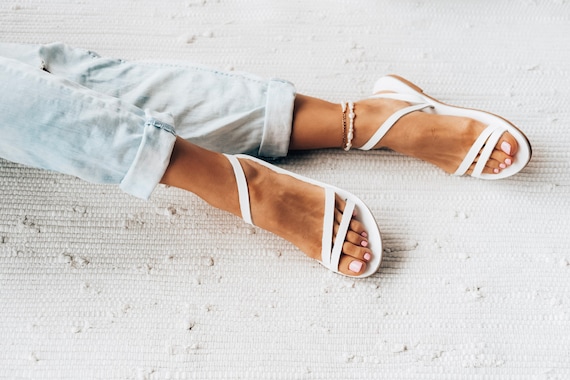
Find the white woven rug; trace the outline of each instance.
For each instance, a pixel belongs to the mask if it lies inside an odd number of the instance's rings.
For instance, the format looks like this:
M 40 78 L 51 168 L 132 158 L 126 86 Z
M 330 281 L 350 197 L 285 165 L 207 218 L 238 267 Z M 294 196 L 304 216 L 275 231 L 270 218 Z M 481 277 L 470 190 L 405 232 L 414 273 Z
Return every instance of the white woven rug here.
M 194 196 L 175 189 L 160 188 L 149 202 L 138 201 L 113 187 L 91 185 L 72 178 L 0 161 L 0 379 L 429 379 L 508 378 L 568 379 L 570 374 L 570 6 L 567 1 L 365 1 L 127 0 L 11 0 L 0 2 L 0 41 L 42 43 L 61 41 L 115 57 L 190 60 L 222 68 L 242 70 L 292 80 L 300 92 L 333 100 L 366 97 L 376 77 L 393 72 L 406 76 L 443 101 L 490 110 L 510 118 L 524 129 L 533 143 L 534 157 L 527 169 L 513 179 L 495 183 L 451 177 L 426 164 L 388 152 L 352 153 L 321 151 L 294 156 L 280 163 L 285 167 L 353 191 L 369 204 L 382 229 L 386 256 L 379 274 L 356 282 L 330 273 L 282 240 L 213 209 Z

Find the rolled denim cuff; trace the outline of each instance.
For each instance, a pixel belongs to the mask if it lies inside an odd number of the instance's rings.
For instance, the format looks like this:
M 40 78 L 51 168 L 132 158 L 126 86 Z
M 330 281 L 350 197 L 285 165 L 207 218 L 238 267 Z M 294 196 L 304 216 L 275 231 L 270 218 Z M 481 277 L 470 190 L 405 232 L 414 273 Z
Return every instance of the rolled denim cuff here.
M 278 79 L 273 79 L 269 81 L 267 90 L 266 111 L 263 133 L 258 155 L 265 157 L 281 157 L 286 156 L 288 152 L 292 128 L 294 103 L 296 92 L 294 85 L 292 83 Z
M 145 109 L 146 119 L 142 139 L 134 160 L 120 184 L 120 188 L 124 191 L 130 194 L 143 199 L 148 199 L 155 188 L 162 178 L 169 164 L 176 137 L 172 115 L 155 113 Z

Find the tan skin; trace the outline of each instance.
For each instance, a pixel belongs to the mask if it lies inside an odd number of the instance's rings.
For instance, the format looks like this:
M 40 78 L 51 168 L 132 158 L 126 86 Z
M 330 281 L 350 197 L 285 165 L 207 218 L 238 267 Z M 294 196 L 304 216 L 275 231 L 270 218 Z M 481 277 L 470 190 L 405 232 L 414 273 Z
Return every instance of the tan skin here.
M 248 182 L 253 223 L 289 241 L 310 257 L 319 259 L 321 251 L 322 221 L 324 212 L 324 193 L 322 189 L 287 176 L 278 174 L 263 166 L 248 160 L 240 160 Z M 432 163 L 449 173 L 453 173 L 474 141 L 485 126 L 470 119 L 413 112 L 399 120 L 375 148 L 386 148 Z M 169 165 L 162 179 L 162 183 L 187 190 L 197 195 L 213 206 L 241 217 L 236 181 L 229 161 L 221 154 L 204 149 L 177 137 Z M 338 148 L 342 145 L 341 114 L 340 105 L 302 95 L 296 95 L 290 150 Z M 404 107 L 408 103 L 389 99 L 368 99 L 356 103 L 355 132 L 353 146 L 358 147 L 363 145 L 385 119 L 395 111 Z M 353 275 L 363 272 L 372 255 L 381 253 L 371 252 L 367 247 L 366 231 L 360 223 L 353 219 L 345 241 L 339 267 L 340 272 Z M 518 147 L 515 139 L 506 132 L 497 145 L 484 171 L 488 173 L 497 172 L 511 164 L 516 154 Z M 337 198 L 335 232 L 338 227 L 344 202 Z

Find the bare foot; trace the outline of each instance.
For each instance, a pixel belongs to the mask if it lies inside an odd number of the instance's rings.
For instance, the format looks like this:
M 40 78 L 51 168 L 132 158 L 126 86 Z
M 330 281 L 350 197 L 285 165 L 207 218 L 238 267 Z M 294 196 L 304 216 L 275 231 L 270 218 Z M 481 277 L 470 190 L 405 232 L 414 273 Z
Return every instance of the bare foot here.
M 241 159 L 240 163 L 247 179 L 253 223 L 289 241 L 310 257 L 321 261 L 324 209 L 325 199 L 324 190 L 319 187 L 299 180 L 291 176 L 275 172 L 251 160 Z M 343 246 L 339 267 L 339 272 L 350 275 L 358 275 L 364 272 L 373 254 L 368 247 L 367 233 L 362 223 L 352 218 Z M 335 218 L 333 236 L 334 240 L 342 218 L 345 202 L 337 196 L 335 206 Z
M 276 172 L 265 166 L 249 159 L 238 159 L 247 181 L 251 214 L 253 224 L 278 235 L 289 241 L 310 257 L 321 261 L 321 253 L 325 207 L 325 191 L 320 187 L 300 180 L 292 176 Z M 231 163 L 224 155 L 203 149 L 181 138 L 177 138 L 169 165 L 161 181 L 162 183 L 188 190 L 199 196 L 213 206 L 242 217 L 237 183 Z M 338 269 L 341 273 L 354 276 L 364 273 L 368 265 L 375 257 L 369 246 L 368 234 L 363 224 L 353 217 L 350 223 L 343 246 Z M 337 196 L 332 240 L 334 240 L 342 218 L 345 202 Z
M 402 117 L 388 132 L 374 148 L 388 148 L 403 154 L 415 157 L 431 163 L 450 173 L 454 173 L 477 138 L 486 126 L 482 123 L 472 119 L 454 116 L 438 115 L 421 111 L 416 111 Z M 396 99 L 364 99 L 355 105 L 355 131 L 353 145 L 359 147 L 366 143 L 383 122 L 395 112 L 410 104 Z M 484 169 L 483 174 L 497 174 L 512 164 L 518 149 L 517 140 L 507 132 L 502 135 Z M 473 163 L 467 173 L 470 175 L 476 163 Z

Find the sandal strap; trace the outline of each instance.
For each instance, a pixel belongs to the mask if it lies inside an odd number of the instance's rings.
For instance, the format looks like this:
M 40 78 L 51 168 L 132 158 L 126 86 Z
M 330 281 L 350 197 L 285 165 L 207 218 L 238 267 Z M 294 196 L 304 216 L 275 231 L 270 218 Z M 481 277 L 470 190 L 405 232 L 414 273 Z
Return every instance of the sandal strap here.
M 355 202 L 349 198 L 346 202 L 341 221 L 333 244 L 333 235 L 335 215 L 335 192 L 332 188 L 325 187 L 325 209 L 323 221 L 322 249 L 321 256 L 321 261 L 324 266 L 338 273 L 338 269 L 343 246 L 352 218 L 355 207 Z
M 339 264 L 343 246 L 346 239 L 346 237 L 355 206 L 355 202 L 349 199 L 346 202 L 342 217 L 332 250 L 330 254 L 331 265 L 334 270 L 338 272 Z M 328 226 L 332 231 L 333 225 Z
M 412 112 L 424 109 L 424 108 L 433 107 L 432 105 L 425 103 L 421 103 L 406 107 L 397 111 L 390 116 L 377 130 L 373 135 L 363 146 L 357 149 L 364 150 L 369 150 L 373 148 L 385 135 L 394 125 L 399 119 L 408 114 Z M 391 95 L 389 94 L 378 94 L 381 95 Z M 378 95 L 373 97 L 379 97 Z
M 336 193 L 333 188 L 326 186 L 322 186 L 325 191 L 325 205 L 323 221 L 322 247 L 321 258 L 322 265 L 338 273 L 338 269 L 343 246 L 350 224 L 356 204 L 354 200 L 350 199 L 346 200 L 346 202 L 341 221 L 333 245 L 333 232 L 334 230 Z M 232 166 L 236 180 L 240 205 L 240 211 L 245 222 L 254 226 L 251 215 L 249 193 L 246 178 L 242 167 L 238 159 L 235 155 L 224 154 Z M 258 162 L 269 167 L 268 164 L 255 160 Z M 241 156 L 248 159 L 254 158 Z
M 241 165 L 239 161 L 236 157 L 232 155 L 224 154 L 231 164 L 233 169 L 237 185 L 240 207 L 241 215 L 243 220 L 249 224 L 254 225 L 252 220 L 251 213 L 249 195 L 248 187 L 246 178 Z
M 325 188 L 325 205 L 323 221 L 323 228 L 321 250 L 321 261 L 325 267 L 331 269 L 331 262 L 332 242 L 334 217 L 335 205 L 335 195 L 334 191 L 330 188 Z
M 481 133 L 477 139 L 473 144 L 454 174 L 460 176 L 465 174 L 478 156 L 479 158 L 471 176 L 476 177 L 480 177 L 484 168 L 501 136 L 507 130 L 503 127 L 494 125 L 488 125 Z
M 484 147 L 479 156 L 479 159 L 473 171 L 472 176 L 476 177 L 480 177 L 485 166 L 496 146 L 499 140 L 503 134 L 507 129 L 500 127 L 496 127 L 493 132 L 486 142 Z

